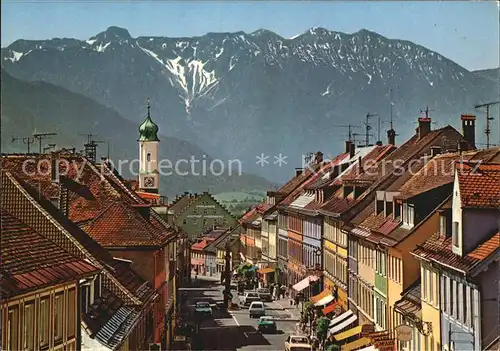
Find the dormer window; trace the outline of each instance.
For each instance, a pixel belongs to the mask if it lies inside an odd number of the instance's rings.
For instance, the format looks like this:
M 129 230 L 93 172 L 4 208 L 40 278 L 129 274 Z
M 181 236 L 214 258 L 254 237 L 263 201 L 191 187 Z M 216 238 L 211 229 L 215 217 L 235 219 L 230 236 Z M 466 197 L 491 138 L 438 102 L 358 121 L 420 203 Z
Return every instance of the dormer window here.
M 459 222 L 455 222 L 457 221 L 453 222 L 452 231 L 452 245 L 457 248 L 459 248 L 458 232 L 459 230 Z
M 413 204 L 405 203 L 403 205 L 403 223 L 404 225 L 412 227 L 414 224 L 414 218 L 415 214 L 414 212 L 414 208 Z
M 396 219 L 400 218 L 401 214 L 401 205 L 395 203 L 393 204 L 394 206 L 394 219 Z
M 353 187 L 348 186 L 344 186 L 343 189 L 344 190 L 343 195 L 344 198 L 347 198 L 349 194 L 353 191 Z
M 384 201 L 382 200 L 377 200 L 376 203 L 376 215 L 378 215 L 384 211 Z
M 393 211 L 393 203 L 390 201 L 386 201 L 385 204 L 385 216 L 387 217 L 391 215 Z

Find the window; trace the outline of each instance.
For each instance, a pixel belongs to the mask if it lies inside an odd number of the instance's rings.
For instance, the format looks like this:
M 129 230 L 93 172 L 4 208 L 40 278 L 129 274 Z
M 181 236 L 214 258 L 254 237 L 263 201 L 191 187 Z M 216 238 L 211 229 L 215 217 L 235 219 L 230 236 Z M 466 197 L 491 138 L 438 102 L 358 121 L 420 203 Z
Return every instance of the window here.
M 88 308 L 90 305 L 90 285 L 88 284 L 86 284 L 81 286 L 81 302 L 82 304 L 81 309 L 83 314 L 85 314 L 88 312 Z
M 443 277 L 443 290 L 442 288 L 443 296 L 442 303 L 443 309 L 446 313 L 448 310 L 448 305 L 447 296 L 449 295 L 448 290 L 448 279 L 445 275 L 445 277 Z
M 455 293 L 456 289 L 455 284 L 456 282 L 450 279 L 450 299 L 449 303 L 450 307 L 449 314 L 450 312 L 450 316 L 453 316 L 455 312 L 455 308 L 454 304 L 455 298 Z
M 414 224 L 415 215 L 414 210 L 414 206 L 412 204 L 408 204 L 408 224 L 411 226 L 415 225 Z
M 23 342 L 23 346 L 24 350 L 34 350 L 34 302 L 32 302 L 24 305 L 24 309 L 23 336 L 22 335 Z
M 457 221 L 453 222 L 452 235 L 452 245 L 456 247 L 460 246 L 459 245 L 458 240 L 458 236 L 459 222 L 455 222 Z
M 7 344 L 8 350 L 12 350 L 14 351 L 18 350 L 18 325 L 19 311 L 17 306 L 8 310 L 7 331 Z
M 195 226 L 197 223 L 197 219 L 195 218 L 194 217 L 192 222 Z
M 394 204 L 394 219 L 396 219 L 400 217 L 401 215 L 401 206 L 396 204 Z
M 67 326 L 68 334 L 68 338 L 73 338 L 76 334 L 76 314 L 77 310 L 76 299 L 76 291 L 75 289 L 72 289 L 68 290 L 68 303 L 67 307 L 68 315 L 68 321 Z M 96 280 L 96 286 L 100 286 L 100 283 L 99 276 Z
M 187 224 L 187 220 L 185 217 L 183 220 L 183 224 Z
M 442 237 L 446 237 L 446 217 L 442 215 L 440 217 L 440 234 Z
M 40 348 L 45 350 L 48 346 L 49 338 L 49 329 L 50 313 L 49 315 L 50 307 L 50 301 L 48 297 L 46 297 L 41 299 L 40 304 L 40 309 L 39 328 L 39 332 Z
M 54 335 L 55 343 L 62 342 L 63 333 L 64 315 L 64 308 L 63 293 L 60 293 L 55 295 L 54 312 Z
M 434 292 L 433 288 L 434 286 L 433 282 L 434 278 L 434 274 L 432 271 L 428 271 L 429 273 L 429 300 L 431 304 L 434 303 Z
M 421 277 L 422 275 L 423 281 L 422 289 L 423 295 L 423 299 L 426 300 L 427 298 L 428 283 L 427 280 L 427 273 L 425 268 L 422 268 Z
M 150 162 L 151 160 L 151 154 L 149 153 L 147 153 L 147 162 Z

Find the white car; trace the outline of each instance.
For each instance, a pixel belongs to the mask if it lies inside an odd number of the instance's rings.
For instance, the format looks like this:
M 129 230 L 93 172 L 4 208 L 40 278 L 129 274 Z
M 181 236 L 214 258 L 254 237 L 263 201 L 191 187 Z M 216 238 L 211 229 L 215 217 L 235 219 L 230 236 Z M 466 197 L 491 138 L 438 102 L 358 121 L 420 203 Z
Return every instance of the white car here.
M 309 344 L 309 340 L 306 336 L 298 335 L 290 335 L 286 340 L 284 345 L 285 347 L 285 351 L 312 351 L 312 347 L 310 343 Z
M 257 292 L 251 291 L 249 292 L 245 292 L 244 296 L 241 298 L 240 299 L 244 306 L 249 305 L 253 302 L 261 300 Z
M 250 304 L 249 311 L 250 318 L 252 318 L 255 316 L 256 316 L 260 317 L 265 315 L 265 306 L 263 302 L 259 301 L 255 301 Z

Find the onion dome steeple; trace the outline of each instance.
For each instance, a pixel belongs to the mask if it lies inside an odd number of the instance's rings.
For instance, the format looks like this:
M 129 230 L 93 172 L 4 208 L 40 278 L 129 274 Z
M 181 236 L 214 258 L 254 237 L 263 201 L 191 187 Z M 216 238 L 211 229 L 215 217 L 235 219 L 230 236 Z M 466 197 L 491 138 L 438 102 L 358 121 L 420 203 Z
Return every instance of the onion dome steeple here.
M 157 134 L 159 129 L 157 125 L 152 121 L 150 114 L 150 100 L 148 97 L 147 104 L 147 116 L 143 123 L 139 126 L 139 132 L 140 134 L 139 141 L 159 141 Z

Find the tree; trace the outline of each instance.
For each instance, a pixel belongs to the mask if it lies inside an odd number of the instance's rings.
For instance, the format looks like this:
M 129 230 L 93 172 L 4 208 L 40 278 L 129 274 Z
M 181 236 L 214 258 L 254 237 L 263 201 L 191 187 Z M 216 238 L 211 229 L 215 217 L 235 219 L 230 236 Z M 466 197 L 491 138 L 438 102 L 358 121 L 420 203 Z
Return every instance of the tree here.
M 322 344 L 324 349 L 324 345 L 327 338 L 328 334 L 329 325 L 331 320 L 326 317 L 322 317 L 318 319 L 318 320 L 316 328 L 316 333 L 317 337 Z

